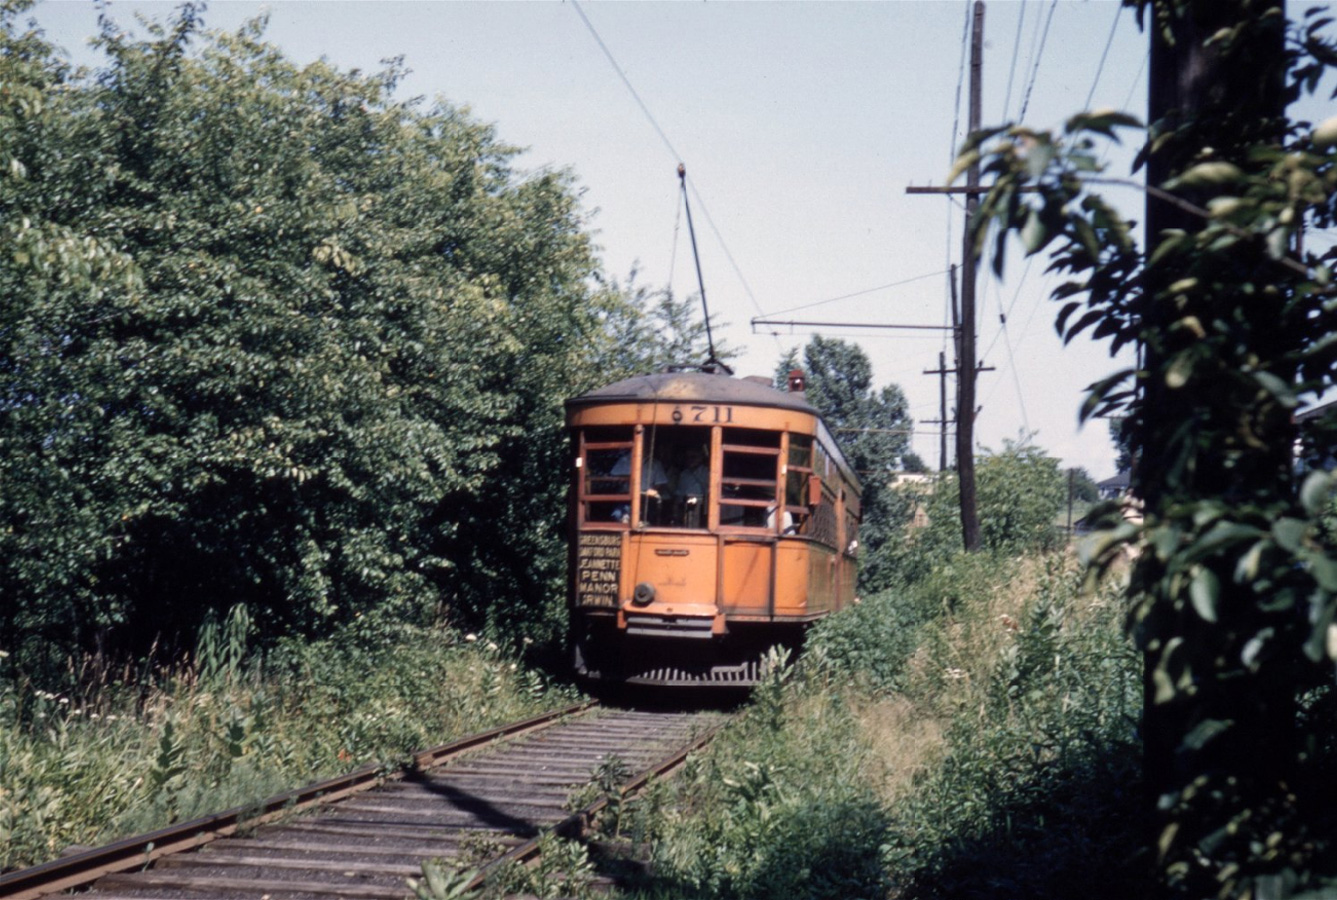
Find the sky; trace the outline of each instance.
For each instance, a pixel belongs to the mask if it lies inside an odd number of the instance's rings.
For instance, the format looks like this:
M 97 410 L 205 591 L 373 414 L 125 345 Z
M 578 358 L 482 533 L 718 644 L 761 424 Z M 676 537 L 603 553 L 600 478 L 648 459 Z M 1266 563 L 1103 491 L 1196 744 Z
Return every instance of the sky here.
M 324 57 L 344 69 L 378 70 L 382 60 L 402 56 L 410 70 L 400 94 L 445 100 L 494 125 L 501 141 L 525 148 L 515 163 L 522 172 L 557 167 L 573 174 L 608 277 L 687 294 L 697 290 L 676 168 L 686 165 L 706 293 L 720 339 L 741 352 L 733 364 L 740 374 L 771 375 L 783 353 L 817 333 L 858 343 L 873 362 L 875 385 L 898 384 L 906 393 L 917 428 L 912 447 L 936 468 L 939 406 L 938 353 L 945 349 L 943 332 L 806 326 L 752 327 L 753 318 L 850 323 L 944 325 L 948 320 L 948 267 L 960 261 L 964 211 L 956 198 L 906 194 L 907 185 L 942 185 L 966 128 L 965 33 L 968 5 L 954 0 L 883 0 L 879 2 L 610 2 L 430 2 L 289 0 L 261 3 L 234 1 L 209 5 L 205 26 L 229 31 L 267 11 L 267 38 L 300 64 Z M 1132 362 L 1083 337 L 1065 347 L 1054 331 L 1053 277 L 1013 252 L 1000 282 L 985 269 L 980 279 L 979 353 L 989 371 L 980 376 L 976 443 L 990 449 L 1024 438 L 1099 479 L 1114 475 L 1114 452 L 1104 420 L 1078 426 L 1084 386 Z M 1147 40 L 1116 0 L 991 0 L 986 4 L 982 120 L 985 125 L 1014 121 L 1052 130 L 1077 110 L 1113 107 L 1145 119 Z M 96 8 L 83 0 L 45 0 L 32 13 L 49 37 L 81 63 L 96 63 L 85 43 L 96 31 Z M 136 14 L 163 19 L 173 4 L 112 1 L 108 11 L 124 29 L 137 30 Z M 1130 218 L 1142 219 L 1139 192 L 1114 188 L 1109 195 Z M 1129 176 L 1133 147 L 1109 155 L 1111 175 Z

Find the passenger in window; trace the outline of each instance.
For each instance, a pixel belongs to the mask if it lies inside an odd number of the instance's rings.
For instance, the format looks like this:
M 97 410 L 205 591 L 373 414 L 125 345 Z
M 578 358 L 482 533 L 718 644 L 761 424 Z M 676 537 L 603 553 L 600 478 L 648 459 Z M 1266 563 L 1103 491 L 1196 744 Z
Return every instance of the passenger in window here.
M 660 496 L 668 491 L 669 481 L 665 468 L 658 459 L 652 457 L 641 464 L 641 491 L 643 495 L 643 507 L 652 505 L 657 509 Z M 631 471 L 631 452 L 624 452 L 618 459 L 610 473 L 611 475 L 625 477 L 629 483 Z M 614 518 L 618 521 L 625 523 L 629 521 L 630 507 L 624 504 L 615 509 Z
M 699 446 L 689 445 L 683 451 L 681 463 L 674 485 L 673 493 L 675 510 L 682 524 L 687 527 L 703 527 L 710 480 L 710 471 L 706 461 L 706 455 Z
M 785 535 L 793 535 L 798 533 L 798 528 L 795 524 L 793 515 L 787 508 L 780 512 L 775 505 L 767 508 L 766 527 L 773 531 L 778 525 L 782 526 L 781 533 Z

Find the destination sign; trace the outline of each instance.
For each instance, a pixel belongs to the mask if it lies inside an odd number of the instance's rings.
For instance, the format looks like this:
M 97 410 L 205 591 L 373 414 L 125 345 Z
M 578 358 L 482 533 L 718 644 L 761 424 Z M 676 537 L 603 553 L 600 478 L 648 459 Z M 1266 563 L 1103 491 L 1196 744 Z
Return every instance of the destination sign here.
M 618 604 L 622 538 L 621 534 L 582 533 L 579 537 L 577 560 L 577 604 L 581 606 L 617 608 Z

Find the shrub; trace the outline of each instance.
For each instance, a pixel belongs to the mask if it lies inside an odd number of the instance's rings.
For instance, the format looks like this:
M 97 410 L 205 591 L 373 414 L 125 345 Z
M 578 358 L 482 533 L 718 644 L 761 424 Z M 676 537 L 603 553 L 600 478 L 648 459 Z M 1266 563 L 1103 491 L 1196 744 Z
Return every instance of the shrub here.
M 987 451 L 976 460 L 977 504 L 983 552 L 1011 556 L 1033 551 L 1058 549 L 1064 538 L 1054 523 L 1066 499 L 1066 483 L 1057 460 L 1029 443 L 1005 441 L 1001 452 Z M 959 485 L 953 473 L 942 473 L 924 499 L 929 525 L 911 533 L 906 541 L 887 541 L 866 564 L 877 571 L 878 585 L 909 584 L 928 575 L 960 553 L 963 546 L 959 506 Z
M 781 897 L 842 898 L 883 896 L 887 888 L 878 848 L 886 841 L 887 818 L 865 774 L 874 763 L 858 740 L 856 719 L 838 694 L 827 693 L 816 681 L 791 679 L 780 673 L 757 691 L 752 708 L 740 723 L 728 729 L 703 756 L 693 758 L 673 786 L 679 806 L 664 811 L 646 835 L 654 839 L 655 893 L 676 896 L 777 898 Z

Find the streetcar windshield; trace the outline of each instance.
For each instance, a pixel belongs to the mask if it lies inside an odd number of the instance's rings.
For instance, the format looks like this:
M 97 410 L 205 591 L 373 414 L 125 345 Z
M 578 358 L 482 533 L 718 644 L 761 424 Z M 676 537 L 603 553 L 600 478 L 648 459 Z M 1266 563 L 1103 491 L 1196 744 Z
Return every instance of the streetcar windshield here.
M 710 499 L 710 429 L 704 426 L 647 426 L 642 436 L 642 452 L 649 465 L 662 467 L 663 484 L 650 486 L 642 496 L 641 521 L 646 526 L 703 529 L 708 526 L 708 510 Z

